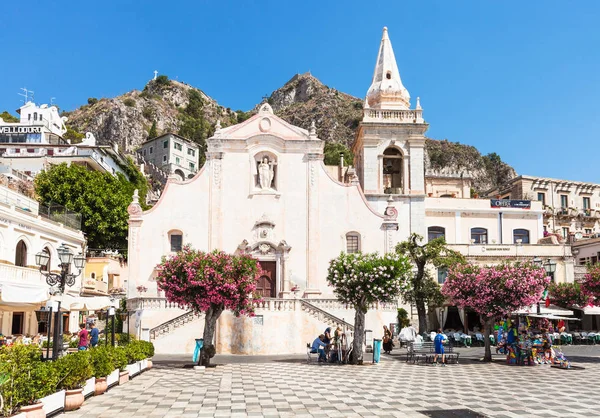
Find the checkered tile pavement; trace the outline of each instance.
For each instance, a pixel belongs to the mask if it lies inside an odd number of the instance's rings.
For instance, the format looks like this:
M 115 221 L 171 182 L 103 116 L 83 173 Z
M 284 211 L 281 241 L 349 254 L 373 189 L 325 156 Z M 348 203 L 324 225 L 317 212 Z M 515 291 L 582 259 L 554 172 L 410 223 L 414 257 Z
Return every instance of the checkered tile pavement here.
M 377 365 L 351 366 L 308 364 L 299 361 L 246 364 L 230 364 L 203 371 L 195 371 L 189 368 L 156 367 L 135 378 L 126 385 L 113 388 L 103 396 L 89 398 L 80 410 L 65 414 L 65 418 L 136 417 L 278 417 L 363 417 L 374 416 L 397 417 L 447 417 L 451 416 L 516 417 L 567 417 L 600 416 L 600 364 L 596 357 L 587 362 L 583 356 L 585 370 L 563 370 L 542 366 L 520 367 L 506 365 L 501 363 L 483 364 L 470 360 L 444 367 L 429 365 L 413 365 L 397 359 L 386 359 Z

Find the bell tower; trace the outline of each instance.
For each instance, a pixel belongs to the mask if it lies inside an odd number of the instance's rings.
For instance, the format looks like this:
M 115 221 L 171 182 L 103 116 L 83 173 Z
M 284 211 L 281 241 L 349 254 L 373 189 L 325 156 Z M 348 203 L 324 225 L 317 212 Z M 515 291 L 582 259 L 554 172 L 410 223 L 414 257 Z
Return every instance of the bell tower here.
M 419 98 L 414 109 L 410 109 L 410 95 L 402 82 L 387 27 L 384 27 L 371 84 L 365 98 L 362 121 L 359 126 L 353 146 L 356 168 L 360 183 L 368 200 L 376 204 L 378 208 L 385 208 L 384 204 L 391 195 L 395 201 L 410 204 L 411 231 L 423 234 L 425 213 L 424 206 L 425 189 L 424 178 L 424 157 L 425 133 L 429 125 L 424 120 Z

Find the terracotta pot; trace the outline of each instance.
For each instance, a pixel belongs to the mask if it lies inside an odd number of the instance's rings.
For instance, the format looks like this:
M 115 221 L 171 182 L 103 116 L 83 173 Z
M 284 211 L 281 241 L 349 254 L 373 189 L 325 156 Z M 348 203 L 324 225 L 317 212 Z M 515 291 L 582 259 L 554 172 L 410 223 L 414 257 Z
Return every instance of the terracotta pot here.
M 147 362 L 147 369 L 151 369 L 153 366 L 152 360 L 148 359 Z
M 65 404 L 64 411 L 70 411 L 79 409 L 82 405 L 84 401 L 83 388 L 79 388 L 81 389 L 69 390 L 66 391 Z
M 129 381 L 129 372 L 127 371 L 121 371 L 119 375 L 119 385 L 125 384 L 126 383 Z
M 94 395 L 96 396 L 104 394 L 106 392 L 108 385 L 105 377 L 102 378 L 96 378 L 95 382 L 95 386 Z
M 44 405 L 40 402 L 33 405 L 24 406 L 20 408 L 20 411 L 25 413 L 26 418 L 46 418 L 46 412 L 42 409 Z

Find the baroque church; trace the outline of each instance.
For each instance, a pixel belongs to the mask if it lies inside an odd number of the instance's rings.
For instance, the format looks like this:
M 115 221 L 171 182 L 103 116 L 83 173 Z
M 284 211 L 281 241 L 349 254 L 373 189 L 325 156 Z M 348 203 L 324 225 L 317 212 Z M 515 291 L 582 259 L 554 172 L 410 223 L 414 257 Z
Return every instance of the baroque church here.
M 138 312 L 138 335 L 154 341 L 158 352 L 192 352 L 195 338 L 202 336 L 203 319 L 166 302 L 155 285 L 156 266 L 164 256 L 177 251 L 186 243 L 202 251 L 248 252 L 258 259 L 266 273 L 260 280 L 258 288 L 264 299 L 253 318 L 236 318 L 225 312 L 217 323 L 216 344 L 218 353 L 249 354 L 277 354 L 302 352 L 307 344 L 328 326 L 340 326 L 351 332 L 354 312 L 337 301 L 326 281 L 328 262 L 343 252 L 388 252 L 414 232 L 426 237 L 444 236 L 450 244 L 513 243 L 511 230 L 527 230 L 527 242 L 535 243 L 541 236 L 541 206 L 535 202 L 525 211 L 521 208 L 504 208 L 500 218 L 488 200 L 470 199 L 470 183 L 465 176 L 453 173 L 426 173 L 424 162 L 425 133 L 428 127 L 418 99 L 411 110 L 411 97 L 402 82 L 388 33 L 384 27 L 373 77 L 364 104 L 364 113 L 353 144 L 354 164 L 345 177 L 337 175 L 323 163 L 324 141 L 317 137 L 314 122 L 308 130 L 291 125 L 275 115 L 269 104 L 262 104 L 257 114 L 240 124 L 224 128 L 217 123 L 214 135 L 207 140 L 206 164 L 191 180 L 170 178 L 160 199 L 153 208 L 143 213 L 136 197 L 129 208 L 129 294 L 134 295 L 139 284 L 148 287 L 149 293 L 129 300 L 129 308 Z M 367 326 L 378 337 L 383 325 L 395 323 L 397 303 L 375 305 L 367 316 Z

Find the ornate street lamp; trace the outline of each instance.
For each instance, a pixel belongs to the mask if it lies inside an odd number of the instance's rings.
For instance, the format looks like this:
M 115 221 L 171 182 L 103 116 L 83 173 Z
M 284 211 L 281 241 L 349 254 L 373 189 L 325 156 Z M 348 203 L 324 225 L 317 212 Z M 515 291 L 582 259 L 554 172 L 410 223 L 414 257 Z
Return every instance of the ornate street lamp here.
M 50 255 L 44 251 L 40 252 L 35 255 L 36 264 L 39 266 L 41 274 L 46 277 L 46 283 L 54 289 L 58 288 L 55 293 L 62 295 L 65 290 L 65 286 L 74 286 L 76 277 L 80 275 L 82 269 L 84 268 L 86 260 L 83 254 L 74 255 L 72 251 L 63 243 L 57 250 L 60 265 L 61 269 L 60 273 L 51 272 L 49 267 L 44 271 L 50 259 Z M 62 337 L 60 334 L 60 299 L 55 315 L 55 323 L 53 337 L 54 342 L 53 347 L 53 359 L 57 359 L 60 351 L 62 350 Z M 73 263 L 77 270 L 76 274 L 70 272 L 70 267 Z

